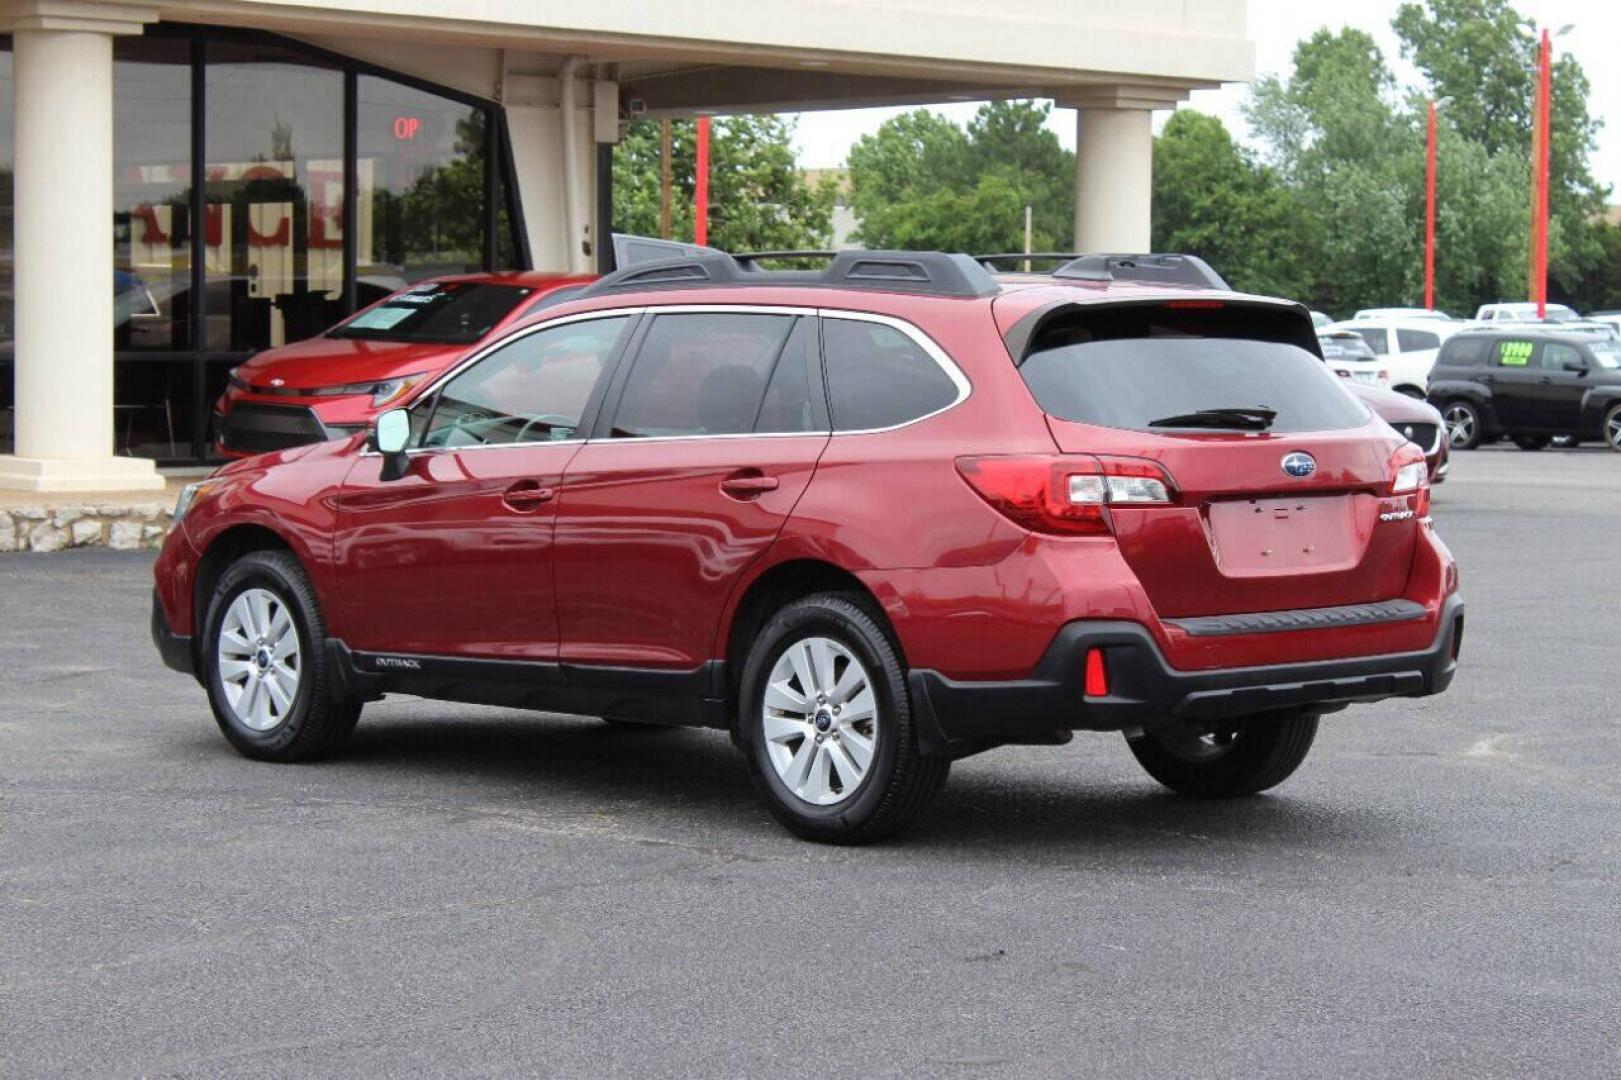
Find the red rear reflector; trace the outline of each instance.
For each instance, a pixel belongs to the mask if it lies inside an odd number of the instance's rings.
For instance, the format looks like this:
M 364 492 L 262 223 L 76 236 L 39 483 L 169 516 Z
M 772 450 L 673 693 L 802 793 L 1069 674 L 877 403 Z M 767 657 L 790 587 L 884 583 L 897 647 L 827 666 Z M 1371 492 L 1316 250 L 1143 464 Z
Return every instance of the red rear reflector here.
M 1164 306 L 1169 309 L 1216 309 L 1225 307 L 1225 302 L 1217 300 L 1191 299 L 1169 300 Z
M 1100 648 L 1092 647 L 1086 652 L 1084 675 L 1084 692 L 1087 697 L 1106 697 L 1109 693 L 1108 679 L 1103 652 Z

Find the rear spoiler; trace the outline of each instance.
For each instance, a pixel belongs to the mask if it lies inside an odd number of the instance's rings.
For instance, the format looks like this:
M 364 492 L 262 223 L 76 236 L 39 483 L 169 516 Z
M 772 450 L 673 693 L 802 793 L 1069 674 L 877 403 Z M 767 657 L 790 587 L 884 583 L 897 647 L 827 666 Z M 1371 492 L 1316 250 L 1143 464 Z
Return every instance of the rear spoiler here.
M 1221 310 L 1242 311 L 1247 313 L 1241 324 L 1244 332 L 1217 336 L 1254 337 L 1293 344 L 1322 359 L 1321 344 L 1307 308 L 1299 303 L 1254 296 L 1235 295 L 1221 298 L 1163 296 L 1152 298 L 1083 302 L 1060 300 L 1042 306 L 1024 315 L 1006 331 L 1004 342 L 1016 366 L 1022 365 L 1046 332 L 1071 319 L 1105 319 L 1128 309 L 1153 308 L 1209 310 L 1214 320 L 1221 322 Z

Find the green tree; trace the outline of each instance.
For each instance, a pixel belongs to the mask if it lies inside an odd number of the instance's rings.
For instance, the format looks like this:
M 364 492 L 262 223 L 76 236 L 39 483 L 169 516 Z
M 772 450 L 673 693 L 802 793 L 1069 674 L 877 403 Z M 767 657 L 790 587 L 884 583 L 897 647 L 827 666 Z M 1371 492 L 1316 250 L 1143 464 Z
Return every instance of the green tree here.
M 1449 124 L 1466 139 L 1483 147 L 1489 157 L 1518 161 L 1525 202 L 1518 228 L 1529 233 L 1530 150 L 1536 92 L 1539 39 L 1533 23 L 1519 14 L 1508 0 L 1426 0 L 1402 5 L 1392 23 L 1405 55 L 1423 72 L 1436 98 L 1452 98 L 1444 110 Z M 1549 258 L 1552 289 L 1579 290 L 1583 276 L 1600 265 L 1605 250 L 1597 221 L 1608 195 L 1592 176 L 1588 163 L 1600 124 L 1588 113 L 1589 82 L 1577 59 L 1567 53 L 1558 57 L 1552 69 Z
M 859 240 L 871 247 L 979 252 L 1023 250 L 1025 205 L 1032 207 L 1033 243 L 1037 250 L 1068 249 L 1073 233 L 1075 158 L 1044 125 L 1052 107 L 1044 102 L 1014 101 L 983 104 L 965 130 L 939 114 L 919 109 L 891 119 L 853 145 L 849 155 L 850 205 L 861 221 Z
M 1316 223 L 1272 169 L 1257 164 L 1235 141 L 1219 119 L 1190 109 L 1173 113 L 1153 147 L 1153 250 L 1188 252 L 1206 259 L 1238 290 L 1311 299 L 1314 293 L 1315 247 L 1320 238 Z
M 777 116 L 738 116 L 714 120 L 711 125 L 709 244 L 728 251 L 808 249 L 824 246 L 830 238 L 834 190 L 831 185 L 809 186 L 797 169 L 792 147 L 794 127 L 790 119 Z M 660 234 L 661 136 L 659 121 L 646 120 L 632 123 L 614 156 L 614 230 L 653 237 Z M 672 235 L 688 241 L 693 237 L 696 164 L 696 122 L 680 119 L 672 123 Z

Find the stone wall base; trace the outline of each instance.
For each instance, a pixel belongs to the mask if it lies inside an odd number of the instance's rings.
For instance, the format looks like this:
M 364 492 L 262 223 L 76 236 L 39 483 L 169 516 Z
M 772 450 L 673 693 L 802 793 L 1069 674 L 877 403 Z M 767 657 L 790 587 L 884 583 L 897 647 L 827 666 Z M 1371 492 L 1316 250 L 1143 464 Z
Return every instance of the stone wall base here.
M 105 547 L 120 550 L 154 549 L 160 546 L 171 525 L 171 507 L 164 503 L 145 502 L 132 504 L 34 505 L 9 506 L 0 510 L 0 552 L 54 552 L 70 548 Z

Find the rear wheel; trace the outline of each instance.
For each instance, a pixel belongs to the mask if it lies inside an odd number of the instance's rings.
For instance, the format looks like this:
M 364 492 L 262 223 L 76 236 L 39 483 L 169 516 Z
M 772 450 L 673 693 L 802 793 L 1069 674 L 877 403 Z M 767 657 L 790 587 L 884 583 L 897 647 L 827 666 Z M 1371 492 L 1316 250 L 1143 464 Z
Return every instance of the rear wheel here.
M 1550 436 L 1537 436 L 1521 435 L 1513 437 L 1514 444 L 1524 451 L 1538 451 L 1543 449 L 1550 443 Z
M 345 696 L 326 663 L 324 622 L 314 590 L 295 556 L 281 551 L 257 551 L 244 556 L 224 570 L 209 602 L 202 656 L 213 714 L 227 740 L 242 754 L 255 759 L 284 762 L 311 760 L 337 747 L 353 732 L 362 704 Z
M 1452 449 L 1469 450 L 1476 448 L 1480 444 L 1482 436 L 1482 425 L 1479 410 L 1471 403 L 1464 400 L 1457 400 L 1447 403 L 1443 410 L 1443 418 L 1447 426 L 1449 439 Z
M 892 834 L 920 816 L 948 779 L 950 760 L 920 755 L 904 669 L 889 638 L 862 596 L 827 592 L 788 604 L 766 623 L 750 649 L 741 680 L 739 738 L 757 788 L 771 813 L 788 829 L 803 838 L 827 842 L 866 842 Z
M 1621 403 L 1612 407 L 1606 415 L 1603 427 L 1604 439 L 1609 448 L 1616 451 L 1621 451 Z
M 1300 766 L 1311 748 L 1319 725 L 1317 715 L 1294 712 L 1252 716 L 1207 730 L 1169 726 L 1128 739 L 1128 745 L 1141 766 L 1158 782 L 1178 793 L 1204 797 L 1230 797 L 1252 795 L 1282 783 Z

